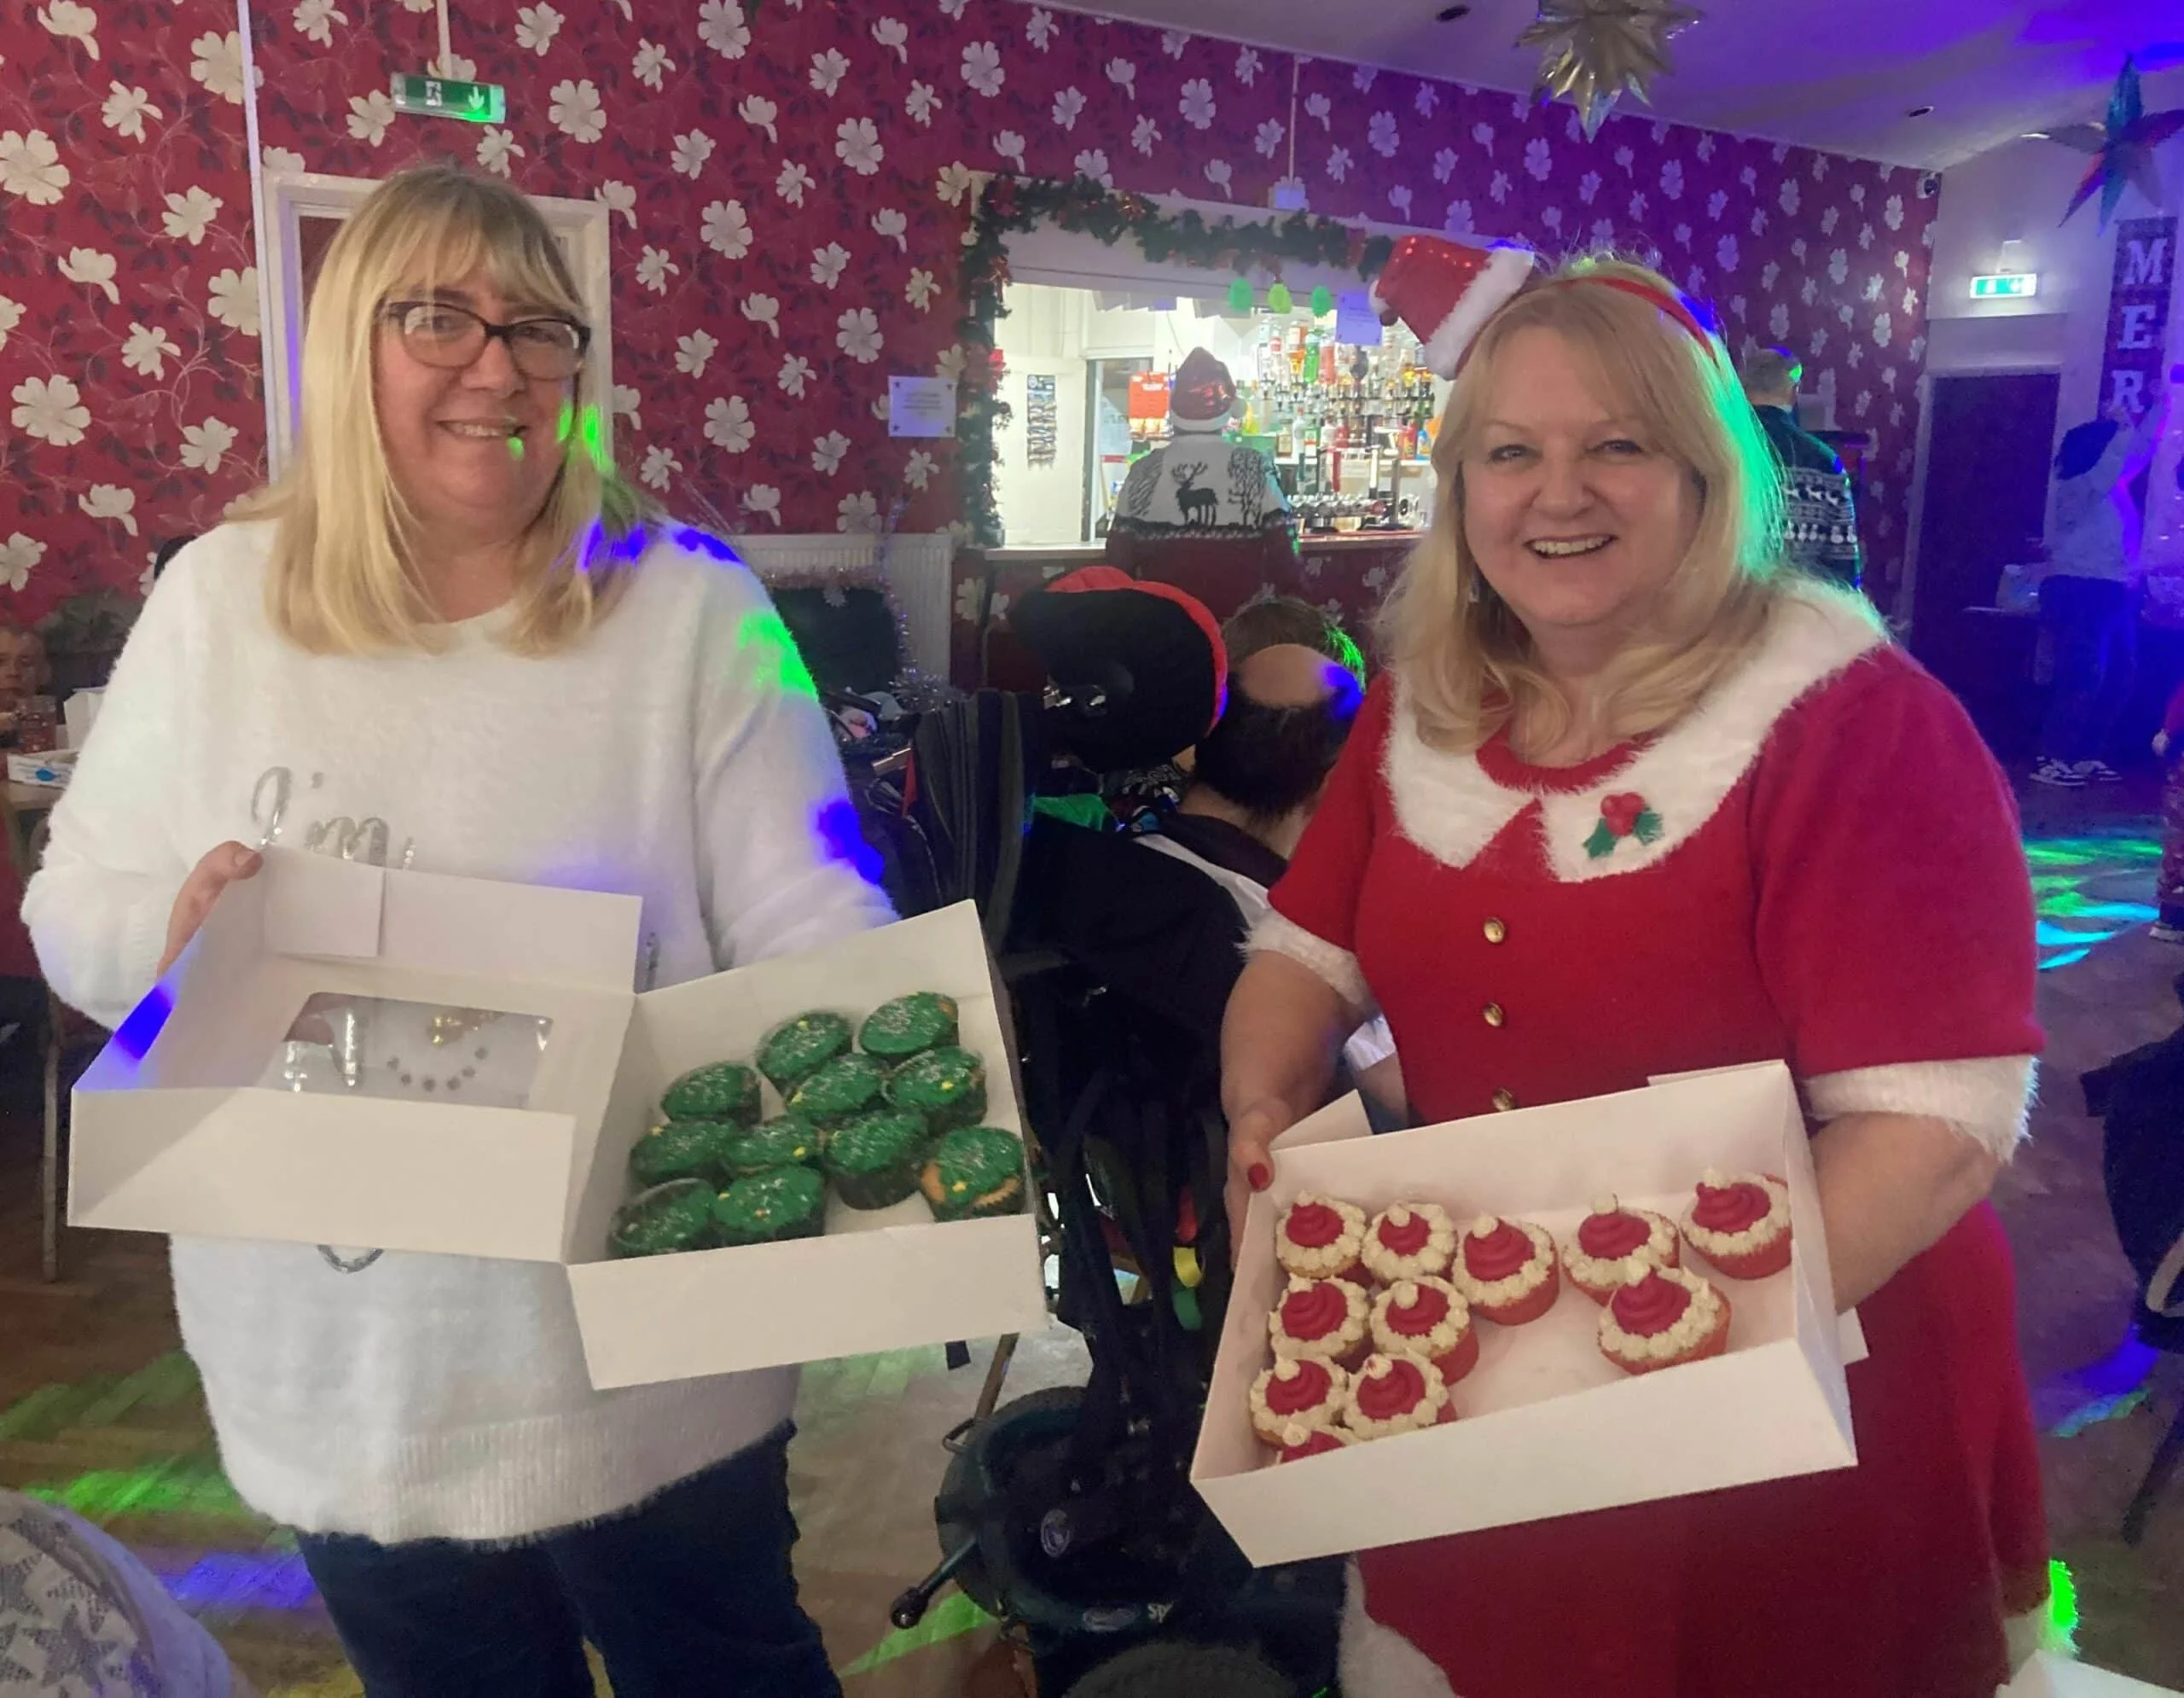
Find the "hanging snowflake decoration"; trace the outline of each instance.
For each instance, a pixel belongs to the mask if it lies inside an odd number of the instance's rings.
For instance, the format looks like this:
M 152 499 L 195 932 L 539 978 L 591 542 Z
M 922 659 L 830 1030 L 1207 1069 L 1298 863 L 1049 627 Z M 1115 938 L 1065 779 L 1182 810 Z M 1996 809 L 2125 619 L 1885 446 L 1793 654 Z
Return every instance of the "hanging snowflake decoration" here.
M 1701 11 L 1673 0 L 1539 0 L 1538 19 L 1519 37 L 1517 45 L 1543 49 L 1534 91 L 1540 98 L 1565 98 L 1577 108 L 1588 140 L 1593 137 L 1624 92 L 1647 102 L 1651 79 L 1670 73 L 1666 45 L 1670 37 L 1703 17 Z

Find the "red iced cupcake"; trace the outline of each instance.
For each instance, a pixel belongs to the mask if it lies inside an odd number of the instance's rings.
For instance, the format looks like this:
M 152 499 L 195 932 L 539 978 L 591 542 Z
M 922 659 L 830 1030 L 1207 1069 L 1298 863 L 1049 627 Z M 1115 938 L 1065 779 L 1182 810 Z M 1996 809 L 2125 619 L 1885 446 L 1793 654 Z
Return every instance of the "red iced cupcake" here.
M 1480 1346 L 1467 1302 L 1453 1284 L 1443 1279 L 1421 1277 L 1399 1281 L 1374 1300 L 1369 1317 L 1374 1350 L 1390 1356 L 1405 1352 L 1422 1357 L 1432 1363 L 1449 1386 L 1455 1385 L 1477 1364 Z
M 1774 1176 L 1757 1174 L 1725 1176 L 1711 1167 L 1703 1174 L 1682 1224 L 1684 1241 L 1722 1273 L 1734 1278 L 1757 1280 L 1786 1268 L 1792 1258 L 1792 1222 L 1786 1183 Z
M 1600 1318 L 1597 1337 L 1601 1353 L 1628 1374 L 1641 1374 L 1721 1354 L 1726 1346 L 1732 1317 L 1729 1302 L 1715 1287 L 1687 1269 L 1641 1266 L 1635 1270 L 1606 1305 Z
M 1360 1439 L 1373 1439 L 1451 1422 L 1457 1418 L 1439 1370 L 1420 1358 L 1400 1353 L 1371 1356 L 1353 1379 L 1350 1399 L 1344 1412 L 1344 1424 Z
M 1676 1223 L 1657 1212 L 1623 1207 L 1612 1194 L 1596 1197 L 1577 1233 L 1560 1247 L 1561 1264 L 1571 1283 L 1596 1302 L 1605 1304 L 1634 1271 L 1646 1266 L 1676 1266 L 1680 1261 Z
M 1559 1294 L 1560 1282 L 1554 1244 L 1545 1229 L 1526 1223 L 1484 1214 L 1474 1218 L 1462 1236 L 1448 1277 L 1477 1315 L 1512 1327 L 1536 1318 L 1553 1306 Z
M 1362 1210 L 1346 1202 L 1308 1193 L 1300 1195 L 1279 1219 L 1276 1230 L 1276 1252 L 1279 1264 L 1289 1275 L 1311 1279 L 1343 1278 L 1362 1283 L 1365 1278 L 1360 1256 L 1367 1221 Z
M 1256 1379 L 1249 1395 L 1253 1430 L 1268 1444 L 1281 1445 L 1283 1428 L 1296 1424 L 1326 1426 L 1336 1421 L 1348 1397 L 1350 1377 L 1345 1369 L 1332 1362 L 1309 1357 L 1281 1357 Z
M 1310 1358 L 1352 1368 L 1365 1356 L 1368 1346 L 1368 1299 L 1361 1287 L 1343 1280 L 1293 1277 L 1269 1317 L 1269 1339 L 1276 1357 Z
M 1293 1422 L 1285 1428 L 1276 1441 L 1278 1450 L 1277 1462 L 1290 1462 L 1350 1446 L 1358 1442 L 1355 1435 L 1342 1428 L 1312 1427 Z
M 1364 1236 L 1361 1255 L 1367 1271 L 1379 1282 L 1390 1286 L 1400 1281 L 1444 1276 L 1455 1246 L 1456 1230 L 1447 1212 L 1437 1205 L 1425 1202 L 1398 1202 L 1374 1218 Z

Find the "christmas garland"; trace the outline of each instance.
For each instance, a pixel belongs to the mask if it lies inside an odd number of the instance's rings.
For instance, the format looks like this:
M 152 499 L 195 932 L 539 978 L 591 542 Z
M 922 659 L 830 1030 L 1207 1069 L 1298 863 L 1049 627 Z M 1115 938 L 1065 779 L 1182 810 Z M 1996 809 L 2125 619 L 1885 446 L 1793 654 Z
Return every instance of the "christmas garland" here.
M 1173 214 L 1143 195 L 1112 190 L 1087 177 L 1068 182 L 998 177 L 987 182 L 976 198 L 960 277 L 965 314 L 958 327 L 966 360 L 959 380 L 957 429 L 961 485 L 969 543 L 979 548 L 1000 547 L 1004 535 L 994 490 L 995 432 L 1014 415 L 998 393 L 1002 364 L 996 337 L 1008 271 L 1004 239 L 1043 223 L 1092 236 L 1110 247 L 1129 236 L 1150 263 L 1177 262 L 1209 270 L 1275 273 L 1290 264 L 1352 270 L 1368 280 L 1385 266 L 1392 242 L 1336 220 L 1299 214 L 1273 221 L 1207 220 L 1194 209 Z

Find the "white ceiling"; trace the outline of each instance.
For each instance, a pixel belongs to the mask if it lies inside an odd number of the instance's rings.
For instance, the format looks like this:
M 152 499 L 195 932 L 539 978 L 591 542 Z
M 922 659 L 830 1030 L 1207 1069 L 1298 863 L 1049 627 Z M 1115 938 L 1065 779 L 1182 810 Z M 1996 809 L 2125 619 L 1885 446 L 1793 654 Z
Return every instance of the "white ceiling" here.
M 1710 15 L 1672 42 L 1673 74 L 1655 83 L 1652 110 L 1670 119 L 1932 170 L 1952 165 L 2031 130 L 2099 116 L 2125 52 L 2138 53 L 2149 110 L 2184 105 L 2184 0 L 1693 0 Z M 1531 0 L 1476 0 L 1470 15 L 1451 24 L 1435 21 L 1444 0 L 1112 0 L 1097 12 L 1329 58 L 1409 71 L 1513 92 L 1530 88 L 1538 55 L 1512 44 L 1536 13 Z M 1908 108 L 1931 104 L 1932 115 L 1910 119 Z

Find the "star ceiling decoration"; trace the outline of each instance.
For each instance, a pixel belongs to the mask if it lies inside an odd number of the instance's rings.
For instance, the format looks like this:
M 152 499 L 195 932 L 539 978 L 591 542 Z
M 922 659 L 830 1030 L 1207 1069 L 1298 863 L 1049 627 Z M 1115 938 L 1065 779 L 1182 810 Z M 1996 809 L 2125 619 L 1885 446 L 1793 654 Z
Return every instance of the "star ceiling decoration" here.
M 1647 102 L 1651 79 L 1669 73 L 1668 38 L 1705 15 L 1699 9 L 1671 0 L 1540 0 L 1537 20 L 1518 38 L 1517 46 L 1543 49 L 1535 94 L 1567 99 L 1577 108 L 1588 139 L 1594 137 L 1623 92 Z
M 2150 114 L 2144 112 L 2138 70 L 2128 55 L 2111 95 L 2105 123 L 2086 123 L 2045 132 L 2045 138 L 2094 156 L 2064 215 L 2065 222 L 2099 191 L 2100 201 L 2099 224 L 2104 230 L 2120 201 L 2127 183 L 2136 188 L 2156 206 L 2163 206 L 2163 191 L 2153 154 L 2157 147 L 2184 128 L 2184 108 Z

